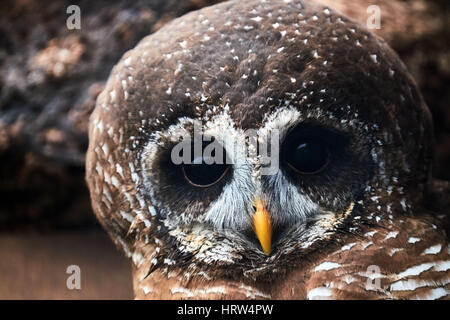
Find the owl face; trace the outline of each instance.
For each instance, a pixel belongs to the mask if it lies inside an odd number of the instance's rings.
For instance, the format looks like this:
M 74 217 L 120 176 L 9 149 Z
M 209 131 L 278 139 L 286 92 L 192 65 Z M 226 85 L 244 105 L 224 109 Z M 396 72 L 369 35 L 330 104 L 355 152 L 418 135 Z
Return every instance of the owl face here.
M 142 167 L 145 174 L 144 185 L 152 203 L 158 208 L 159 216 L 170 230 L 186 230 L 172 233 L 182 241 L 185 235 L 195 231 L 231 234 L 256 253 L 261 253 L 261 246 L 255 234 L 254 217 L 258 200 L 262 204 L 270 224 L 269 237 L 273 236 L 273 250 L 268 249 L 266 253 L 275 252 L 298 241 L 292 234 L 307 231 L 305 225 L 322 224 L 324 220 L 334 219 L 352 209 L 356 200 L 360 197 L 373 173 L 374 162 L 370 155 L 370 141 L 364 138 L 363 127 L 356 119 L 353 126 L 344 125 L 330 113 L 325 115 L 318 109 L 307 112 L 288 106 L 273 110 L 264 120 L 261 128 L 252 129 L 261 144 L 269 144 L 276 167 L 273 172 L 264 173 L 258 152 L 250 156 L 251 145 L 245 130 L 237 126 L 229 115 L 230 109 L 217 107 L 218 113 L 207 118 L 193 118 L 183 117 L 165 130 L 154 133 L 144 149 Z M 183 144 L 188 146 L 185 151 L 190 153 L 186 163 L 174 163 L 173 152 Z M 194 127 L 195 122 L 203 128 L 198 135 L 204 138 L 197 143 L 201 152 L 195 158 Z M 221 153 L 220 161 L 208 161 L 208 149 L 213 147 Z M 268 143 L 274 139 L 278 139 L 273 146 Z M 180 143 L 180 137 L 186 138 Z
M 306 259 L 310 253 L 336 244 L 347 234 L 359 234 L 366 226 L 377 224 L 391 216 L 406 214 L 421 198 L 429 175 L 431 135 L 429 114 L 414 84 L 403 65 L 385 43 L 358 25 L 326 8 L 297 1 L 245 2 L 232 1 L 187 15 L 172 22 L 128 52 L 114 69 L 91 117 L 90 144 L 87 163 L 89 184 L 96 214 L 118 244 L 137 264 L 148 263 L 149 272 L 157 268 L 167 271 L 182 266 L 194 275 L 212 266 L 221 271 L 233 264 L 232 274 L 255 276 L 274 273 Z M 260 152 L 267 148 L 271 160 L 268 164 Z M 174 154 L 190 160 L 186 162 L 174 161 Z

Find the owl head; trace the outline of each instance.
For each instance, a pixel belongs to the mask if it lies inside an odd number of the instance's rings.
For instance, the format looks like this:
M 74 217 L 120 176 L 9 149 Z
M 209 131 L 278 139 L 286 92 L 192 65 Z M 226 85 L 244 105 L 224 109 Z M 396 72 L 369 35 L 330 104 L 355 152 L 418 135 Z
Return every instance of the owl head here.
M 430 115 L 416 86 L 403 64 L 385 42 L 354 22 L 328 8 L 301 1 L 231 1 L 190 13 L 171 22 L 127 52 L 113 70 L 91 116 L 87 162 L 87 178 L 96 215 L 118 246 L 132 259 L 135 266 L 146 270 L 145 277 L 156 269 L 165 274 L 178 271 L 188 277 L 199 276 L 207 270 L 223 277 L 247 277 L 267 279 L 307 261 L 310 255 L 338 244 L 348 235 L 361 233 L 367 226 L 388 224 L 392 217 L 406 215 L 422 201 L 430 175 L 432 139 Z

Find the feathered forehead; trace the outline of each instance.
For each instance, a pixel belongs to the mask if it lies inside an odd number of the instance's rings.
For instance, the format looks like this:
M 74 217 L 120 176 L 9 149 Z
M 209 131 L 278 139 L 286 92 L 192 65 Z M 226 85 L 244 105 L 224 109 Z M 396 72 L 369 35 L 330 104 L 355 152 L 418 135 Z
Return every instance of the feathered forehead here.
M 113 72 L 100 101 L 107 106 L 118 105 L 116 118 L 122 123 L 128 123 L 124 136 L 142 136 L 153 131 L 167 128 L 181 117 L 198 118 L 221 113 L 225 107 L 237 126 L 243 129 L 261 127 L 265 118 L 280 107 L 292 107 L 303 111 L 318 109 L 335 114 L 336 118 L 348 121 L 355 117 L 376 128 L 380 138 L 390 134 L 396 135 L 400 145 L 429 145 L 431 127 L 428 112 L 414 83 L 396 54 L 382 41 L 357 24 L 328 8 L 300 1 L 231 1 L 188 14 L 168 24 L 154 34 L 143 39 L 136 48 L 126 53 Z
M 287 101 L 301 103 L 302 107 L 321 104 L 325 107 L 333 108 L 344 103 L 360 109 L 360 114 L 368 113 L 373 120 L 374 109 L 387 108 L 385 101 L 394 99 L 391 104 L 396 105 L 403 100 L 414 100 L 403 65 L 389 48 L 362 27 L 327 8 L 299 1 L 233 1 L 191 13 L 170 23 L 154 34 L 142 40 L 138 46 L 124 56 L 113 74 L 121 85 L 117 93 L 131 109 L 140 109 L 147 118 L 158 118 L 162 121 L 172 122 L 182 114 L 194 116 L 207 111 L 206 101 L 210 105 L 229 105 L 233 115 L 243 126 L 256 125 L 255 120 L 261 120 L 263 114 Z

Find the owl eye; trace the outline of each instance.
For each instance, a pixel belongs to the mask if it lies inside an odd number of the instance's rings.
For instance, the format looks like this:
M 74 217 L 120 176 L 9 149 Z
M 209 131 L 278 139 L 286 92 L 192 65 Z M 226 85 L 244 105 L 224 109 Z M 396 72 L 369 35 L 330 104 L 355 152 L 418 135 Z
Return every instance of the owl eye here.
M 192 164 L 183 165 L 182 170 L 185 178 L 188 182 L 194 186 L 199 187 L 208 187 L 213 185 L 220 181 L 224 177 L 227 172 L 229 168 L 226 164 L 206 164 L 205 157 L 199 157 L 194 160 Z
M 228 171 L 230 166 L 226 162 L 226 156 L 223 157 L 221 163 L 217 163 L 215 156 L 215 152 L 213 151 L 210 156 L 204 155 L 199 156 L 194 158 L 191 164 L 183 164 L 182 169 L 183 175 L 187 182 L 196 187 L 200 187 L 204 188 L 209 187 L 217 183 L 223 179 L 226 175 Z M 223 151 L 224 155 L 225 153 L 224 149 Z
M 295 136 L 288 137 L 287 142 L 284 147 L 284 157 L 287 164 L 295 171 L 302 174 L 315 174 L 321 172 L 329 164 L 330 158 L 330 151 L 326 143 L 319 138 L 312 136 L 293 135 Z

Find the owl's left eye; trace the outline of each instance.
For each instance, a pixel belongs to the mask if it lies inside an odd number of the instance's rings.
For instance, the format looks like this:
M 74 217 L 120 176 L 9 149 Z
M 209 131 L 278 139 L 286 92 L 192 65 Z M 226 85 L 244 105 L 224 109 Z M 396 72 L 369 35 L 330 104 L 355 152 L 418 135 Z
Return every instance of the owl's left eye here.
M 331 152 L 332 147 L 329 145 L 334 143 L 336 136 L 322 129 L 308 125 L 303 125 L 292 130 L 287 136 L 282 146 L 282 156 L 288 167 L 298 174 L 308 175 L 317 174 L 321 172 L 330 164 Z
M 322 171 L 327 165 L 329 161 L 330 155 L 327 145 L 321 141 L 321 140 L 309 137 L 301 137 L 295 141 L 291 142 L 286 151 L 286 160 L 289 166 L 290 166 L 296 171 L 303 174 L 313 174 Z

